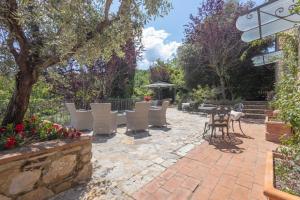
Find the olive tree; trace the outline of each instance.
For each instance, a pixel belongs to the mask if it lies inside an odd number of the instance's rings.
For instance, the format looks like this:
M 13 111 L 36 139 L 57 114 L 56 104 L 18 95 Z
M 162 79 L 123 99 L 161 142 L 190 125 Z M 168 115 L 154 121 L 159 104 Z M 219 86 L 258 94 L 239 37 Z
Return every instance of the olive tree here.
M 15 87 L 1 125 L 12 123 L 18 123 L 22 121 L 27 110 L 33 85 L 37 82 L 41 72 L 51 66 L 65 63 L 71 58 L 75 59 L 79 62 L 89 64 L 98 58 L 109 59 L 113 53 L 122 54 L 121 47 L 129 38 L 141 32 L 142 25 L 152 18 L 166 14 L 171 6 L 169 0 L 121 0 L 119 1 L 107 0 L 0 0 L 0 54 L 9 54 L 6 58 L 13 57 L 17 69 Z

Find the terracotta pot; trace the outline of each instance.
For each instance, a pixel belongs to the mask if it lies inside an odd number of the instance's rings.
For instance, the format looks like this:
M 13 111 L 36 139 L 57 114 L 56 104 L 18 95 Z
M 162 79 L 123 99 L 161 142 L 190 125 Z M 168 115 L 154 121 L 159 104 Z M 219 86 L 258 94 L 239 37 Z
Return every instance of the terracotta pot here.
M 265 126 L 266 124 L 266 140 L 269 141 L 273 142 L 278 143 L 280 142 L 280 138 L 285 135 L 287 137 L 291 136 L 292 132 L 291 126 L 288 124 L 281 121 L 275 121 L 269 120 L 273 118 L 266 117 Z
M 293 195 L 290 194 L 279 190 L 274 187 L 274 158 L 276 157 L 280 157 L 280 155 L 272 152 L 268 152 L 267 157 L 266 163 L 265 178 L 264 190 L 264 194 L 268 199 L 269 200 L 300 200 L 300 197 Z
M 273 110 L 265 110 L 264 112 L 267 117 L 273 117 Z

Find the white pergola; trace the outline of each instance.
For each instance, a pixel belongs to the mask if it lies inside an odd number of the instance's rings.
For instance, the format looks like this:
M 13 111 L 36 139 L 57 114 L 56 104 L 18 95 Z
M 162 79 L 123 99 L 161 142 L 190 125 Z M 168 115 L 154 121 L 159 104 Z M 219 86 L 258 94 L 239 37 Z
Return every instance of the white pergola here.
M 297 0 L 269 0 L 269 1 L 261 5 L 250 10 L 245 14 L 241 16 L 237 19 L 236 26 L 239 30 L 243 32 L 241 39 L 246 42 L 250 42 L 259 39 L 274 35 L 277 33 L 288 30 L 300 25 L 300 13 L 293 12 L 294 7 L 296 6 Z M 252 59 L 255 65 L 255 66 L 259 66 L 276 62 L 278 59 L 282 58 L 282 53 L 283 52 L 279 51 L 257 56 Z

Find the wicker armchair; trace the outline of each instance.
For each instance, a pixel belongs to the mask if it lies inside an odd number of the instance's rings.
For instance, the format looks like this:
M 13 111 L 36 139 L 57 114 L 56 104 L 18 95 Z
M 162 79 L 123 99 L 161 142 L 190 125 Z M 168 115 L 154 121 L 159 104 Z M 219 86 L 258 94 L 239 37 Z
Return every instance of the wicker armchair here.
M 78 130 L 88 130 L 92 129 L 93 118 L 92 115 L 91 111 L 85 110 L 76 110 L 75 105 L 74 103 L 66 103 L 66 106 L 70 114 L 71 119 L 70 126 L 71 126 Z
M 126 111 L 127 124 L 127 128 L 126 132 L 129 130 L 135 131 L 142 130 L 146 130 L 148 129 L 149 121 L 148 122 L 149 117 L 148 114 L 149 116 L 150 103 L 148 102 L 137 102 L 135 105 L 135 110 L 133 111 Z
M 111 109 L 111 104 L 109 103 L 91 103 L 90 105 L 92 109 L 93 123 L 93 134 L 110 134 L 116 132 L 117 128 L 117 112 L 112 112 Z
M 167 125 L 166 116 L 166 112 L 169 105 L 169 101 L 164 101 L 162 104 L 161 108 L 155 109 L 156 108 L 151 108 L 149 112 L 149 125 L 158 126 L 163 126 Z

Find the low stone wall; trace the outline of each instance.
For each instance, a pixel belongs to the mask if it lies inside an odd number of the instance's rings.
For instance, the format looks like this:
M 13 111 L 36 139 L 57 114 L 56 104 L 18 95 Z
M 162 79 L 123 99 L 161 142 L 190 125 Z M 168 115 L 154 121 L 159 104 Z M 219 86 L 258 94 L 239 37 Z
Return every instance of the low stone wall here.
M 74 140 L 56 140 L 38 143 L 25 147 L 3 152 L 0 152 L 0 200 L 38 200 L 47 199 L 78 184 L 85 182 L 90 179 L 92 173 L 91 154 L 91 137 L 82 137 Z

